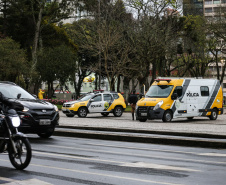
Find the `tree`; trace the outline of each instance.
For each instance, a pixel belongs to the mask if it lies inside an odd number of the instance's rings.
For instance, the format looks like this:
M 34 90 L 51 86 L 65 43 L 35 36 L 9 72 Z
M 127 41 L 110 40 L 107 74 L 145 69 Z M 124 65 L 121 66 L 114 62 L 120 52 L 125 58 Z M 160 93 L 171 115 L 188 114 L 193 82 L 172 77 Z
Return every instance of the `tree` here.
M 213 62 L 214 60 L 217 68 L 217 78 L 222 84 L 225 75 L 226 61 L 226 35 L 225 37 L 226 24 L 225 20 L 226 16 L 226 7 L 222 6 L 219 6 L 218 9 L 219 10 L 215 12 L 215 17 L 207 19 L 207 25 L 208 41 L 209 51 L 212 53 L 213 57 Z M 219 67 L 219 63 L 221 63 L 222 67 L 222 70 L 220 74 Z
M 38 73 L 41 77 L 40 80 L 45 81 L 47 81 L 48 85 L 48 98 L 51 98 L 54 92 L 53 83 L 54 80 L 59 80 L 61 84 L 64 84 L 69 77 L 73 70 L 73 66 L 75 65 L 76 60 L 75 53 L 71 48 L 66 45 L 61 45 L 53 48 L 47 47 L 49 48 L 43 48 L 43 51 L 38 54 L 39 63 L 37 65 L 37 69 Z
M 17 82 L 19 85 L 21 82 L 21 77 L 26 73 L 28 69 L 28 65 L 25 52 L 23 49 L 20 49 L 20 45 L 10 38 L 8 37 L 1 37 L 0 40 L 0 67 L 1 65 L 0 72 L 0 80 L 5 81 Z

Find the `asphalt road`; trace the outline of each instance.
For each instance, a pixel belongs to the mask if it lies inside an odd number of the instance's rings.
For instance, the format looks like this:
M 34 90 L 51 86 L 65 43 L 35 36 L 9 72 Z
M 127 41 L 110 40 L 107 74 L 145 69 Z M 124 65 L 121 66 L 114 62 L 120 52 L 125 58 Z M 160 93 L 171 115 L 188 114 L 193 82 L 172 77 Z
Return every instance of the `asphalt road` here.
M 108 141 L 89 139 L 58 137 L 54 136 L 49 139 L 41 139 L 33 135 L 29 135 L 33 151 L 33 157 L 31 163 L 27 169 L 23 171 L 14 170 L 8 159 L 7 154 L 0 154 L 0 184 L 15 185 L 41 185 L 49 184 L 60 185 L 80 185 L 84 184 L 93 185 L 122 185 L 126 184 L 133 185 L 159 184 L 166 185 L 179 185 L 177 184 L 192 185 L 197 184 L 202 185 L 225 184 L 226 176 L 225 177 L 226 163 L 225 159 L 226 155 L 226 150 L 222 150 L 198 148 L 148 144 Z

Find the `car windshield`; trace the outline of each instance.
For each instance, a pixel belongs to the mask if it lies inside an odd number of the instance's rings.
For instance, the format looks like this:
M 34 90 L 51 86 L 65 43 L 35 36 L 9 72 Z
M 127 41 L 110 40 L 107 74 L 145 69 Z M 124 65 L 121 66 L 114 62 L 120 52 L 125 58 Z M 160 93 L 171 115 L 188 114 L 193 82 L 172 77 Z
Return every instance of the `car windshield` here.
M 155 98 L 164 98 L 168 97 L 171 92 L 173 88 L 173 86 L 171 85 L 152 85 L 146 94 L 145 98 L 146 97 Z
M 20 87 L 15 85 L 5 84 L 4 85 L 0 85 L 0 91 L 6 98 L 19 99 L 17 98 L 24 99 L 36 99 L 33 96 L 26 91 Z
M 84 101 L 86 101 L 92 98 L 93 96 L 93 94 L 88 94 L 90 95 L 86 95 L 80 98 L 79 100 Z

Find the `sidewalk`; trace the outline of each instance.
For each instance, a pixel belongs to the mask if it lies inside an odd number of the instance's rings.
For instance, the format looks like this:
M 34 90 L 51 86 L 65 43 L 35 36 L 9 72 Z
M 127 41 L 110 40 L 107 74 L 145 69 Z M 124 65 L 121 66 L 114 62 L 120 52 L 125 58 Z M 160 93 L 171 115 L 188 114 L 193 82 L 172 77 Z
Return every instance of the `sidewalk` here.
M 86 118 L 79 118 L 76 116 L 73 118 L 68 118 L 60 112 L 60 126 L 56 128 L 55 135 L 78 137 L 86 138 L 101 139 L 122 141 L 137 142 L 153 143 L 162 144 L 179 145 L 188 146 L 207 147 L 214 148 L 226 148 L 226 114 L 222 115 L 219 115 L 217 121 L 211 121 L 207 118 L 198 118 L 191 121 L 187 121 L 186 119 L 176 119 L 169 123 L 165 123 L 160 120 L 150 120 L 144 123 L 137 121 L 131 121 L 131 113 L 124 113 L 122 117 L 118 118 L 111 116 L 105 118 L 101 117 L 98 113 L 96 117 L 95 114 L 91 114 Z

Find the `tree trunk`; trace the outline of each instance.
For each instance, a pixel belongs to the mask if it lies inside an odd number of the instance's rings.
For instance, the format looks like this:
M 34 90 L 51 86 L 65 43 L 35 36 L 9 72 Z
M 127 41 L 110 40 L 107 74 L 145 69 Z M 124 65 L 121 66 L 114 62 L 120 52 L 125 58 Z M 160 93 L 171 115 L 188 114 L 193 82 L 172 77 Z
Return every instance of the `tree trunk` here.
M 34 70 L 36 66 L 37 62 L 37 53 L 38 43 L 40 31 L 40 27 L 42 18 L 43 7 L 42 4 L 39 11 L 38 20 L 36 24 L 35 33 L 33 44 L 32 53 L 32 62 L 33 60 L 32 70 Z
M 118 79 L 117 88 L 117 92 L 120 92 L 121 79 L 121 75 L 118 75 Z

